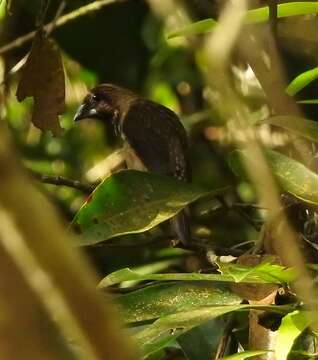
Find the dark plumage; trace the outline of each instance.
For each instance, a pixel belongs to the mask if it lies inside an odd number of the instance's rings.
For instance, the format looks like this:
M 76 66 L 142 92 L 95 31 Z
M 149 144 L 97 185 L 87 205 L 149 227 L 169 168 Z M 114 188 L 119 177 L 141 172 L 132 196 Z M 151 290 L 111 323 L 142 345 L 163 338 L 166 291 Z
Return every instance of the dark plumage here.
M 111 123 L 117 135 L 121 136 L 125 145 L 131 147 L 133 156 L 126 160 L 127 167 L 141 170 L 145 170 L 173 177 L 179 180 L 189 182 L 191 174 L 187 157 L 188 147 L 186 132 L 176 114 L 164 106 L 143 98 L 126 89 L 110 84 L 102 84 L 91 90 L 76 113 L 74 121 L 86 118 L 95 118 L 100 119 L 107 124 Z M 171 222 L 174 231 L 181 242 L 185 245 L 189 242 L 190 236 L 189 226 L 185 212 L 181 211 Z

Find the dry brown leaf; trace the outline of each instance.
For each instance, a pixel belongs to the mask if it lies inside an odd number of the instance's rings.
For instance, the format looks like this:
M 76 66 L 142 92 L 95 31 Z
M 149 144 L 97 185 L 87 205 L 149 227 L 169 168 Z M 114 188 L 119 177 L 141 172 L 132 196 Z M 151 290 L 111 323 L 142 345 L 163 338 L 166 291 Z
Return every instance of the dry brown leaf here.
M 51 130 L 54 135 L 60 135 L 63 129 L 60 127 L 58 115 L 62 114 L 65 110 L 65 83 L 64 72 L 60 53 L 54 41 L 45 37 L 43 31 L 38 31 L 34 39 L 32 47 L 26 63 L 23 68 L 20 82 L 19 82 L 16 95 L 19 102 L 23 101 L 27 97 L 34 97 L 34 104 L 32 118 L 32 123 L 42 130 Z

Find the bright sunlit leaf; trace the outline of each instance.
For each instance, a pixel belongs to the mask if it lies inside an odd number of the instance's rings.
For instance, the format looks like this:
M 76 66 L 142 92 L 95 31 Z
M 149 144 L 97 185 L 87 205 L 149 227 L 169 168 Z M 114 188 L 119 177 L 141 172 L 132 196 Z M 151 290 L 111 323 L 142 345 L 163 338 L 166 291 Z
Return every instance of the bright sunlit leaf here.
M 279 327 L 278 332 L 275 349 L 275 356 L 276 360 L 286 360 L 291 349 L 297 337 L 309 326 L 311 322 L 310 317 L 308 312 L 297 310 L 293 312 L 286 315 L 282 320 L 281 326 Z
M 299 1 L 300 2 L 293 2 L 278 4 L 277 9 L 277 17 L 280 18 L 303 15 L 318 13 L 318 3 L 315 1 L 308 2 L 304 1 L 303 2 Z M 256 22 L 263 22 L 269 19 L 269 7 L 261 7 L 261 8 L 249 10 L 247 13 L 246 18 L 247 22 L 255 23 Z
M 141 274 L 128 268 L 121 269 L 107 276 L 100 282 L 99 287 L 103 288 L 117 284 L 126 281 L 140 281 L 149 280 L 166 281 L 170 280 L 197 281 L 210 281 L 233 282 L 267 283 L 279 284 L 295 280 L 296 275 L 294 270 L 275 264 L 263 263 L 255 267 L 238 264 L 232 264 L 227 267 L 225 265 L 222 269 L 222 274 L 183 273 L 148 274 Z
M 289 3 L 278 4 L 277 9 L 277 17 L 280 18 L 303 15 L 318 13 L 318 2 L 291 2 Z M 217 23 L 214 19 L 210 18 L 193 23 L 179 30 L 177 30 L 172 33 L 168 34 L 168 39 L 173 38 L 179 36 L 186 36 L 200 34 L 208 32 L 213 30 Z M 269 7 L 262 7 L 260 8 L 254 9 L 247 11 L 245 19 L 246 23 L 253 23 L 264 22 L 269 19 Z
M 279 283 L 290 282 L 296 279 L 296 273 L 293 269 L 289 268 L 276 264 L 272 264 L 268 261 L 265 261 L 255 266 L 248 266 L 236 263 L 226 263 L 218 264 L 221 271 L 223 275 L 228 275 L 232 276 L 235 280 L 235 282 L 243 282 L 247 279 L 251 282 L 254 277 L 257 282 L 257 279 L 261 279 L 265 282 L 274 284 Z
M 286 90 L 287 92 L 290 96 L 294 96 L 295 95 L 312 82 L 318 78 L 318 67 L 316 67 L 312 69 L 304 72 L 291 81 Z

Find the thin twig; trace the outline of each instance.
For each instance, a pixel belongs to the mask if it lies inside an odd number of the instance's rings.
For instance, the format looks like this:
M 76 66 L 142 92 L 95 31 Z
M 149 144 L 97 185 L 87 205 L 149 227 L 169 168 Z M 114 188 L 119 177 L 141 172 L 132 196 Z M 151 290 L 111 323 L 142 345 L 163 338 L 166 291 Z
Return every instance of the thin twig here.
M 36 26 L 38 29 L 42 29 L 44 25 L 47 12 L 48 8 L 49 8 L 50 0 L 42 0 L 39 13 L 38 13 L 36 21 Z
M 47 28 L 46 35 L 49 36 L 51 32 L 55 29 L 56 25 L 56 23 L 61 16 L 64 11 L 66 5 L 66 1 L 64 0 L 62 0 L 59 5 L 55 15 L 54 18 L 50 24 L 48 24 Z
M 269 19 L 273 34 L 273 35 L 276 40 L 277 36 L 277 8 L 277 0 L 270 0 L 269 5 Z
M 94 186 L 87 184 L 85 184 L 77 180 L 74 180 L 60 176 L 48 175 L 43 174 L 32 171 L 31 170 L 31 175 L 35 178 L 39 180 L 43 183 L 55 185 L 60 186 L 65 186 L 77 189 L 86 194 L 90 194 L 95 188 Z
M 228 345 L 231 338 L 232 333 L 234 326 L 234 320 L 233 315 L 230 315 L 230 316 L 225 327 L 223 334 L 220 339 L 215 356 L 215 360 L 217 360 L 223 357 L 224 357 L 226 349 Z
M 0 81 L 0 86 L 4 86 L 6 83 L 9 77 L 13 75 L 21 70 L 25 64 L 28 58 L 29 53 L 27 53 L 23 58 L 16 63 L 5 75 L 2 81 L 1 83 Z M 51 32 L 55 29 L 56 25 L 56 22 L 61 15 L 64 10 L 66 4 L 65 0 L 63 0 L 60 4 L 58 8 L 55 16 L 52 22 L 50 23 L 46 26 L 47 30 L 46 32 L 46 36 L 49 36 Z
M 100 0 L 81 7 L 69 13 L 62 16 L 57 20 L 54 20 L 43 27 L 46 32 L 52 25 L 55 21 L 55 26 L 54 30 L 59 27 L 64 25 L 69 22 L 75 20 L 80 17 L 90 14 L 99 10 L 105 6 L 112 4 L 112 3 L 126 1 L 124 0 Z M 12 50 L 20 47 L 28 42 L 32 40 L 36 32 L 32 31 L 16 39 L 0 48 L 0 55 Z
M 3 78 L 4 79 L 0 82 L 0 86 L 5 86 L 6 83 L 10 76 L 11 76 L 20 71 L 25 64 L 28 58 L 28 55 L 30 54 L 27 54 L 22 58 L 7 72 Z

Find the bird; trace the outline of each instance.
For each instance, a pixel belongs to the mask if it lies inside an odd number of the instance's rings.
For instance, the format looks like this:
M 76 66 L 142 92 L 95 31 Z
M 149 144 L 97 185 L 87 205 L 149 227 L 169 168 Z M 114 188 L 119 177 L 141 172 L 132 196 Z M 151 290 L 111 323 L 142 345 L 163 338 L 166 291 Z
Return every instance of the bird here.
M 128 169 L 132 169 L 151 172 L 169 176 L 183 182 L 191 182 L 191 171 L 189 161 L 189 150 L 187 133 L 179 118 L 173 111 L 162 105 L 138 95 L 131 90 L 112 84 L 100 84 L 90 90 L 83 100 L 74 117 L 74 121 L 85 119 L 100 119 L 107 127 L 111 126 L 115 133 L 122 141 L 124 147 L 130 150 L 125 152 L 128 156 L 125 160 Z M 172 230 L 177 241 L 186 247 L 191 240 L 189 221 L 185 210 L 181 210 L 175 217 L 170 220 Z

